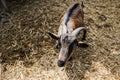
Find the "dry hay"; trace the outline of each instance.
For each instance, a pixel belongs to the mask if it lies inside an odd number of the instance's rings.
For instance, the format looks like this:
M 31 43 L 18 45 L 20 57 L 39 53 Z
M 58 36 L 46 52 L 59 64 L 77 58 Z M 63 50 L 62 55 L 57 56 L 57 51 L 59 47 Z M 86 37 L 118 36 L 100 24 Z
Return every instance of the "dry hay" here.
M 63 1 L 55 0 L 28 0 L 28 2 L 23 4 L 18 3 L 20 2 L 13 1 L 9 2 L 10 9 L 11 9 L 13 13 L 11 16 L 7 16 L 8 21 L 5 23 L 1 23 L 0 26 L 0 56 L 1 54 L 0 60 L 1 64 L 0 67 L 1 76 L 1 80 L 120 80 L 120 14 L 120 4 L 119 0 L 97 0 L 93 1 L 87 0 L 83 3 L 85 3 L 85 23 L 88 28 L 89 28 L 86 41 L 89 45 L 89 47 L 85 49 L 79 48 L 78 47 L 74 53 L 72 61 L 68 62 L 64 68 L 59 68 L 56 63 L 57 61 L 58 52 L 55 48 L 55 41 L 50 38 L 46 33 L 46 31 L 50 31 L 56 33 L 58 28 L 60 19 L 66 10 L 69 5 L 74 3 L 77 2 L 81 2 L 81 0 L 61 0 Z M 6 16 L 2 14 L 1 14 L 1 16 Z

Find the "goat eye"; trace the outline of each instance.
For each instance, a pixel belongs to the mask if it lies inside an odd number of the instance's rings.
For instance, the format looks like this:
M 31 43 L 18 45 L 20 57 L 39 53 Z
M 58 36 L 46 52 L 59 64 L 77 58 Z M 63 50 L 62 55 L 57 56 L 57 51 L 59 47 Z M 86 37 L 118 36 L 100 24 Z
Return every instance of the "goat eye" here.
M 77 40 L 73 41 L 75 42 L 76 46 L 78 46 L 78 41 Z
M 57 45 L 56 44 L 56 48 L 60 50 L 61 49 L 61 45 L 60 40 L 59 38 Z
M 58 45 L 57 43 L 56 48 L 60 50 L 61 49 L 61 45 L 59 43 Z

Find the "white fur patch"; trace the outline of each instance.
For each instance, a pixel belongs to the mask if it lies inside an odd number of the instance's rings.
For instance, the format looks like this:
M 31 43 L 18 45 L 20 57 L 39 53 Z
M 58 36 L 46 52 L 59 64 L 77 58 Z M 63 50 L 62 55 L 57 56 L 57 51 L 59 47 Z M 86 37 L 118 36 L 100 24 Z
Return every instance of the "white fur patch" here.
M 66 34 L 67 33 L 67 29 L 65 24 L 61 24 L 59 28 L 58 33 L 59 36 L 63 34 Z

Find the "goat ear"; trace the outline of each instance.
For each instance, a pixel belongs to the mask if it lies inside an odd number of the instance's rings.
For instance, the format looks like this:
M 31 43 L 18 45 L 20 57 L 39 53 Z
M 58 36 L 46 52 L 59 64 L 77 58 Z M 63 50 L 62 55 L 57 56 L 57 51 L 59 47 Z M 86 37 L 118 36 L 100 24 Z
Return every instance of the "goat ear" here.
M 76 29 L 72 32 L 72 35 L 77 37 L 79 34 L 81 30 L 86 30 L 86 28 L 84 27 L 80 27 Z
M 50 32 L 47 32 L 51 38 L 54 38 L 52 39 L 58 40 L 59 38 L 60 37 Z

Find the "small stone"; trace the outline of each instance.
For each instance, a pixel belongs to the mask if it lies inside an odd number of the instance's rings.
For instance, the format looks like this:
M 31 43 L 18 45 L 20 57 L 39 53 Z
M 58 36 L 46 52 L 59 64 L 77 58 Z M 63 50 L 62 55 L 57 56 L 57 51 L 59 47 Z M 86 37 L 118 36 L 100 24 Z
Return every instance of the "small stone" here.
M 99 18 L 101 21 L 106 21 L 107 19 L 105 15 L 100 15 Z

